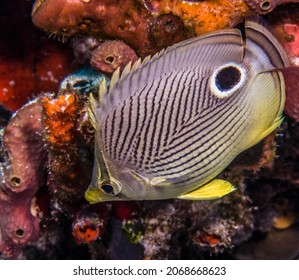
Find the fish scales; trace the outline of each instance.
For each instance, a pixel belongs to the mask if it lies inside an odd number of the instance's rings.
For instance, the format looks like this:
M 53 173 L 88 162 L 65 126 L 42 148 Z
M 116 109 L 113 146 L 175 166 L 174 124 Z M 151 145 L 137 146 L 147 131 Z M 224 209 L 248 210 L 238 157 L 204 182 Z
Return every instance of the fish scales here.
M 185 199 L 211 199 L 220 197 L 236 189 L 229 182 L 215 178 L 238 154 L 259 142 L 281 123 L 285 96 L 284 81 L 281 73 L 276 68 L 288 67 L 288 58 L 275 38 L 260 22 L 248 20 L 245 24 L 245 41 L 239 29 L 224 30 L 201 37 L 181 42 L 142 62 L 140 66 L 133 66 L 131 71 L 127 68 L 119 79 L 117 72 L 113 76 L 110 88 L 106 95 L 101 84 L 100 101 L 91 100 L 91 118 L 95 126 L 95 163 L 92 181 L 86 193 L 86 199 L 92 203 L 101 201 L 180 198 Z

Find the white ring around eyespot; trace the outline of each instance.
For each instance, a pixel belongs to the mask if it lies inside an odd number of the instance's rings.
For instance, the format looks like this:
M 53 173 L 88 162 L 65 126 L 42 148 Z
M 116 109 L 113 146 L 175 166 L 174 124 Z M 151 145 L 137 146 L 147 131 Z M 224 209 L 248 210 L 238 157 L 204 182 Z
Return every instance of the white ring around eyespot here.
M 220 98 L 225 98 L 230 96 L 234 93 L 245 83 L 246 77 L 246 70 L 240 65 L 233 62 L 230 62 L 219 67 L 215 70 L 210 78 L 209 84 L 211 92 L 217 97 Z M 225 68 L 230 67 L 230 66 L 234 67 L 238 69 L 239 69 L 241 75 L 240 80 L 232 89 L 225 91 L 220 91 L 215 82 L 216 81 L 216 77 L 219 72 L 220 71 Z

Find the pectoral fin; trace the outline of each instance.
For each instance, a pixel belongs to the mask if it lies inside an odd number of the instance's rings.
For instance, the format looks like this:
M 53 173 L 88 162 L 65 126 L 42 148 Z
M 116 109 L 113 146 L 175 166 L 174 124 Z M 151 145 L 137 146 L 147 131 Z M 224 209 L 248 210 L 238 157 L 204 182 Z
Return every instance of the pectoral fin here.
M 178 198 L 182 199 L 193 200 L 207 200 L 220 198 L 228 194 L 236 189 L 232 184 L 227 181 L 219 179 L 215 179 L 195 190 L 180 196 Z

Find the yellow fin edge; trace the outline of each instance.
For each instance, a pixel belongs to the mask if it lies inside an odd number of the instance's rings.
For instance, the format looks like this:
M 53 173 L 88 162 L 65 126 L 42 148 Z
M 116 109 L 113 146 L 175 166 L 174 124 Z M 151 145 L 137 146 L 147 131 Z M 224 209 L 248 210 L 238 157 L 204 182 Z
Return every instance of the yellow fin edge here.
M 236 190 L 236 189 L 232 184 L 227 181 L 219 179 L 214 179 L 208 183 L 192 191 L 178 197 L 179 199 L 194 200 L 206 200 L 217 199 L 222 197 Z

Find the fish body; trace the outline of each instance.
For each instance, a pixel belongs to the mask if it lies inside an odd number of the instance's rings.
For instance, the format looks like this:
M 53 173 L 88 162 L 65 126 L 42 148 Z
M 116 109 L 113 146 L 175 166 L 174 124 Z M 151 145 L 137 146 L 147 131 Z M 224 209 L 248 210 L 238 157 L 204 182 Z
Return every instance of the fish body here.
M 104 83 L 100 84 L 99 101 L 91 96 L 90 109 L 90 116 L 95 129 L 95 160 L 92 181 L 86 192 L 86 199 L 91 203 L 114 200 L 150 200 L 176 198 L 189 199 L 211 199 L 220 197 L 236 189 L 229 182 L 215 178 L 238 154 L 256 144 L 275 129 L 281 123 L 285 97 L 284 79 L 279 69 L 288 66 L 288 59 L 284 51 L 273 35 L 260 22 L 249 21 L 245 22 L 245 40 L 239 29 L 227 29 L 181 42 L 142 62 L 138 61 L 132 66 L 128 65 L 120 76 L 118 71 L 113 75 L 108 91 Z

